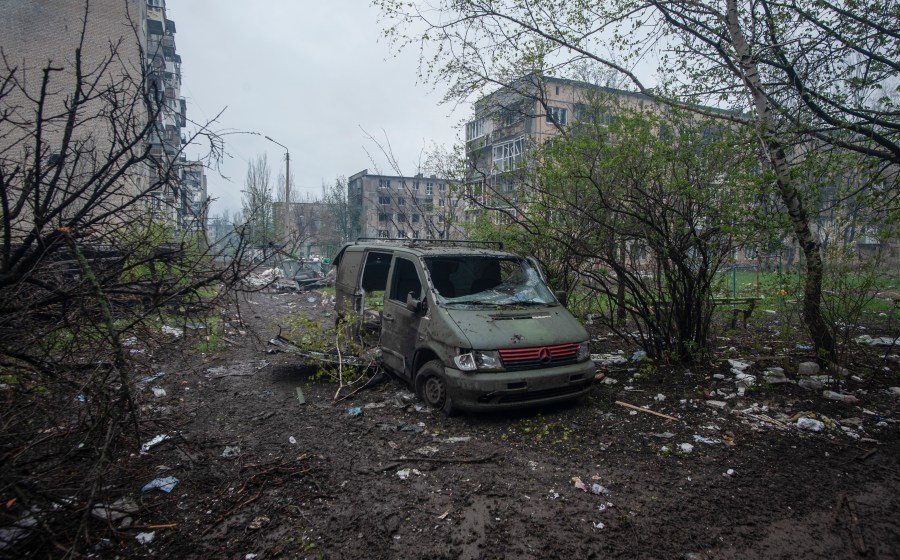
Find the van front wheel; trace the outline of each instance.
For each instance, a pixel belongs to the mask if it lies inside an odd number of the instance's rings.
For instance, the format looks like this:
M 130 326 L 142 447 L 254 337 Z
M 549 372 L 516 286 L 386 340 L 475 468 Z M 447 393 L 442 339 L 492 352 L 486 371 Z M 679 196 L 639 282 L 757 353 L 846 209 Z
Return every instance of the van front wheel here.
M 424 365 L 419 371 L 416 377 L 416 387 L 418 395 L 423 401 L 431 407 L 440 411 L 447 416 L 452 416 L 455 411 L 453 407 L 452 400 L 448 392 L 442 364 L 439 360 L 432 360 Z

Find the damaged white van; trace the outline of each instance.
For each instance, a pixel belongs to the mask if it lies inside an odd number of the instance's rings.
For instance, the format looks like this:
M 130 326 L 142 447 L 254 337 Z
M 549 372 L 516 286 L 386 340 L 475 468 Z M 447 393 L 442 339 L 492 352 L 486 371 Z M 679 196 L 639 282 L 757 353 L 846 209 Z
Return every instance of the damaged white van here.
M 338 317 L 359 316 L 376 331 L 384 368 L 409 382 L 420 397 L 431 406 L 448 414 L 458 410 L 494 410 L 557 402 L 579 397 L 588 392 L 594 371 L 588 348 L 588 333 L 546 285 L 535 262 L 484 243 L 419 240 L 390 240 L 360 239 L 341 248 L 332 261 L 336 269 L 336 309 Z

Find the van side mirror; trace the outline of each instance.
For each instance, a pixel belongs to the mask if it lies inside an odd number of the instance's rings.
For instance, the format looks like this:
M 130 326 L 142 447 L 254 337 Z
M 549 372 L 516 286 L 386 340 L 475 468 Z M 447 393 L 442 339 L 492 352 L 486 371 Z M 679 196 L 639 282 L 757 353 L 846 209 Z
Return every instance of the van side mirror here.
M 409 292 L 406 299 L 406 308 L 410 311 L 415 312 L 419 312 L 422 307 L 422 300 L 415 298 L 413 292 Z
M 565 307 L 567 304 L 567 292 L 565 291 L 560 290 L 554 292 L 554 295 L 559 302 Z

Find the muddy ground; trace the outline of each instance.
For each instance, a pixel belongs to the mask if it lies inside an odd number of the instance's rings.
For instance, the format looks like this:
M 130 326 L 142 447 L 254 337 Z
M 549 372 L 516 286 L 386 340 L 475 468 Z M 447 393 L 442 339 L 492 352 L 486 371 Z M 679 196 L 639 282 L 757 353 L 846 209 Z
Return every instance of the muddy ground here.
M 165 433 L 172 438 L 132 457 L 128 471 L 140 511 L 133 515 L 134 528 L 122 530 L 97 557 L 274 558 L 712 558 L 900 558 L 900 399 L 887 389 L 900 384 L 900 365 L 879 348 L 860 347 L 844 388 L 860 398 L 858 405 L 832 401 L 794 384 L 760 383 L 741 396 L 719 397 L 736 392 L 731 364 L 721 359 L 690 368 L 617 364 L 599 368 L 617 384 L 595 383 L 587 399 L 564 406 L 501 414 L 469 414 L 448 418 L 424 408 L 403 384 L 393 380 L 334 404 L 336 385 L 313 378 L 314 370 L 296 355 L 267 353 L 276 326 L 287 313 L 328 314 L 321 294 L 254 294 L 240 300 L 244 326 L 225 322 L 224 349 L 203 356 L 196 351 L 204 333 L 193 330 L 148 354 L 147 365 L 164 375 L 145 384 L 141 395 L 146 439 Z M 810 358 L 809 352 L 774 341 L 765 316 L 720 341 L 727 355 L 750 364 L 745 372 L 758 377 L 769 366 L 784 366 L 789 379 L 796 380 L 797 364 Z M 819 433 L 798 429 L 791 417 L 802 412 L 816 412 L 827 426 Z M 180 481 L 171 492 L 139 490 L 150 479 L 171 476 Z M 624 347 L 600 332 L 592 350 L 604 354 Z M 618 400 L 678 418 L 674 421 L 615 404 Z M 720 409 L 710 405 L 703 391 L 726 404 Z

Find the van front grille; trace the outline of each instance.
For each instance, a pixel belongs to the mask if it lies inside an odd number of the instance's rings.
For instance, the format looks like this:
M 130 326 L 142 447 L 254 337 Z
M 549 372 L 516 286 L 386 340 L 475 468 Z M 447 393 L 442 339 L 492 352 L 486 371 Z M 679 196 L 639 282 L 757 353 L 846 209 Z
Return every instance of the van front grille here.
M 580 345 L 579 342 L 559 345 L 540 347 L 501 349 L 499 352 L 503 366 L 507 370 L 531 369 L 545 367 L 550 367 L 575 363 Z

